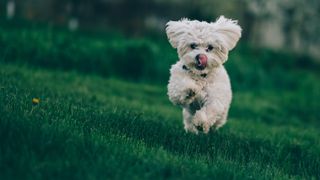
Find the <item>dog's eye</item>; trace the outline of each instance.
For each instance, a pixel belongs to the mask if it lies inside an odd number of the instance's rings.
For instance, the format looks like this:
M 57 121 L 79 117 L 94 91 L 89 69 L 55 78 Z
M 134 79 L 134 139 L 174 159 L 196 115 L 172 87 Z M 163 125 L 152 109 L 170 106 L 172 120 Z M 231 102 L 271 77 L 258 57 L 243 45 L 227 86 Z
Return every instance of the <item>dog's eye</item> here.
M 196 49 L 197 48 L 197 44 L 193 43 L 191 43 L 190 46 L 191 49 Z
M 214 47 L 212 45 L 208 45 L 207 50 L 208 53 L 210 51 L 213 50 Z

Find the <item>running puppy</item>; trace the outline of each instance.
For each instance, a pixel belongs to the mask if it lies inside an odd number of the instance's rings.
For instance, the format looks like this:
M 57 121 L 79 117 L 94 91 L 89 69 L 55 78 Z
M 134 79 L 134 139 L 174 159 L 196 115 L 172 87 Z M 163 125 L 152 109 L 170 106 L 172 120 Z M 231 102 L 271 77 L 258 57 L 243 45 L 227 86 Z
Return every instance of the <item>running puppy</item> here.
M 225 124 L 227 120 L 228 111 L 231 103 L 232 95 L 231 87 L 229 77 L 223 65 L 228 60 L 228 52 L 233 49 L 241 36 L 241 28 L 235 20 L 228 19 L 221 15 L 216 21 L 210 23 L 202 21 L 183 19 L 179 21 L 168 21 L 166 31 L 171 46 L 178 49 L 179 61 L 170 68 L 170 78 L 168 86 L 168 94 L 170 101 L 174 104 L 183 107 L 183 117 L 184 127 L 186 131 L 198 134 L 199 130 L 208 133 L 211 127 L 217 129 Z

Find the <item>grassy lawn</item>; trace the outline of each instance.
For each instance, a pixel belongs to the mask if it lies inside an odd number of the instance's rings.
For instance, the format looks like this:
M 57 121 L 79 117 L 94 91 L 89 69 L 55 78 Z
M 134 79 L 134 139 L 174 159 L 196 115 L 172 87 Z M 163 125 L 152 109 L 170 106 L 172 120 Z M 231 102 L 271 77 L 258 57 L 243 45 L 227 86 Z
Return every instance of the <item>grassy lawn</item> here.
M 104 179 L 108 178 L 123 179 L 159 179 L 174 178 L 193 179 L 197 178 L 206 179 L 301 179 L 320 178 L 320 76 L 316 65 L 306 63 L 296 59 L 289 62 L 284 61 L 289 57 L 276 54 L 257 52 L 248 53 L 240 49 L 234 53 L 227 65 L 234 88 L 234 97 L 228 123 L 217 132 L 213 132 L 208 135 L 195 135 L 185 133 L 183 129 L 181 110 L 168 102 L 164 80 L 171 60 L 166 60 L 165 65 L 155 67 L 158 83 L 152 83 L 146 78 L 137 78 L 147 76 L 147 71 L 130 72 L 137 76 L 134 80 L 125 78 L 133 74 L 103 74 L 101 69 L 96 73 L 87 70 L 84 64 L 87 59 L 79 55 L 79 62 L 70 62 L 62 49 L 57 54 L 65 60 L 62 68 L 59 64 L 47 66 L 39 62 L 50 55 L 52 49 L 43 50 L 45 45 L 36 45 L 28 50 L 23 48 L 17 55 L 13 53 L 20 49 L 12 44 L 4 50 L 0 50 L 6 57 L 0 64 L 0 179 Z M 0 44 L 4 45 L 10 42 L 4 38 L 18 32 L 0 29 Z M 26 43 L 32 35 L 26 31 L 25 35 L 20 35 L 20 41 Z M 80 52 L 89 56 L 97 57 L 95 53 L 84 48 Z M 73 47 L 82 47 L 80 39 L 76 39 Z M 32 98 L 40 98 L 40 104 L 32 104 Z M 160 56 L 157 50 L 151 50 L 152 57 Z M 96 39 L 88 37 L 86 41 L 95 44 Z M 168 50 L 169 55 L 162 55 L 162 57 L 172 57 L 174 52 Z M 269 63 L 278 59 L 285 58 L 282 62 Z M 97 44 L 90 48 L 96 49 Z M 162 47 L 154 45 L 156 49 Z M 100 47 L 105 46 L 104 41 Z M 100 54 L 102 60 L 105 56 Z M 167 45 L 164 49 L 170 49 Z

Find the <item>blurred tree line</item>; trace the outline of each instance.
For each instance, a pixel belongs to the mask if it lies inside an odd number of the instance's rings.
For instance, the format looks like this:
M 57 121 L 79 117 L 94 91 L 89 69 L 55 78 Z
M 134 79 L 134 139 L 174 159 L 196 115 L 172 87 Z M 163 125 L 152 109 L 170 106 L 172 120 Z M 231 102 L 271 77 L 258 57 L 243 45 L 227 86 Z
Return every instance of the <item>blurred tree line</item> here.
M 309 54 L 320 59 L 320 38 L 318 34 L 320 33 L 320 0 L 284 0 L 280 1 L 276 0 L 230 0 L 226 1 L 212 0 L 200 0 L 196 1 L 192 0 L 2 0 L 0 4 L 1 8 L 1 16 L 8 16 L 8 10 L 12 9 L 12 3 L 14 3 L 15 18 L 21 18 L 31 20 L 48 22 L 52 24 L 67 25 L 71 30 L 75 30 L 79 28 L 86 29 L 116 29 L 133 36 L 143 36 L 147 33 L 160 34 L 164 34 L 165 25 L 168 20 L 177 20 L 183 17 L 187 17 L 191 19 L 214 21 L 217 16 L 224 15 L 229 18 L 238 19 L 243 29 L 243 39 L 257 46 L 265 46 L 278 49 L 284 49 Z

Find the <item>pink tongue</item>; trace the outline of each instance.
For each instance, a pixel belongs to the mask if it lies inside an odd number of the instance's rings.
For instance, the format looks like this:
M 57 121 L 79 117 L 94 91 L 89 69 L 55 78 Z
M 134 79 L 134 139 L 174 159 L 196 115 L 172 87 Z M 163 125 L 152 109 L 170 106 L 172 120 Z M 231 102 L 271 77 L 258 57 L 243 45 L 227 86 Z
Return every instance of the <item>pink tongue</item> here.
M 199 62 L 202 67 L 206 67 L 207 65 L 207 56 L 203 54 L 200 54 L 199 58 Z
M 207 59 L 199 59 L 200 65 L 204 67 L 207 66 Z

